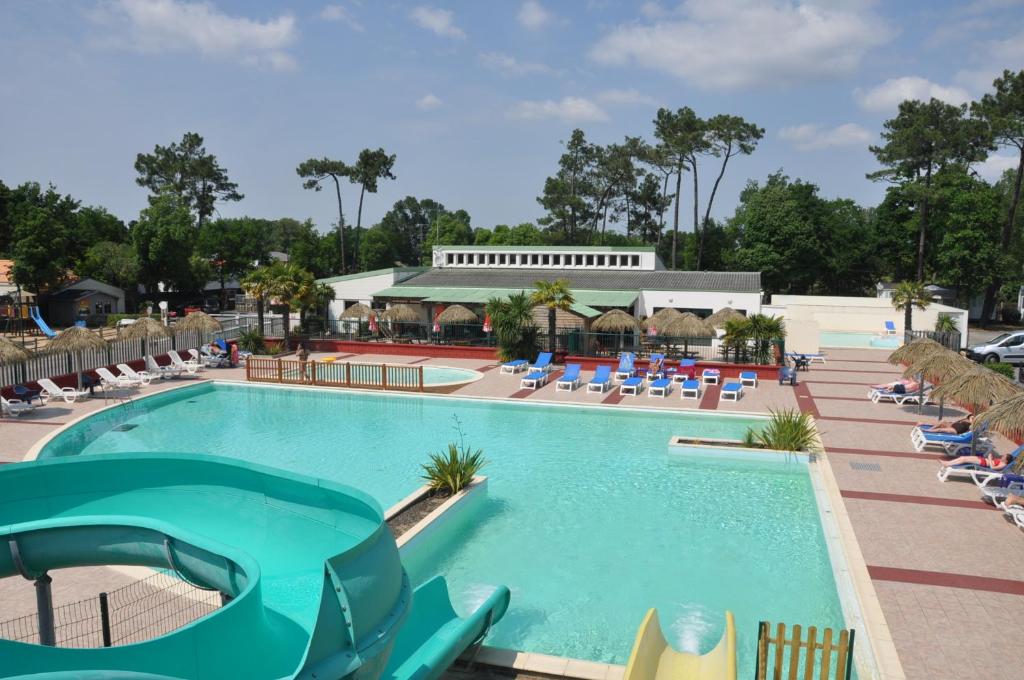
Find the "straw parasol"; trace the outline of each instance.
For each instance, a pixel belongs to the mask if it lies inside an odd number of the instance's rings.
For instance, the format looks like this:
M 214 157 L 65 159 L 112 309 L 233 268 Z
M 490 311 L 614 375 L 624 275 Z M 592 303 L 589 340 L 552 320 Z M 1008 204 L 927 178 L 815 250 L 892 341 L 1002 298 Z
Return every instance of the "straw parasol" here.
M 19 362 L 26 360 L 31 356 L 31 352 L 26 348 L 3 337 L 0 337 L 0 364 L 7 364 Z
M 479 317 L 472 311 L 466 307 L 458 304 L 453 304 L 447 308 L 437 316 L 436 322 L 440 324 L 453 324 L 474 323 L 479 321 Z
M 422 316 L 420 312 L 412 306 L 405 304 L 396 304 L 386 310 L 381 315 L 381 319 L 393 322 L 417 322 L 421 320 Z
M 920 383 L 926 378 L 936 383 L 947 382 L 952 379 L 959 376 L 977 366 L 959 354 L 948 350 L 939 352 L 925 353 L 922 357 L 910 364 L 903 373 L 904 378 L 915 377 Z M 944 399 L 940 398 L 939 403 L 939 420 L 943 418 Z M 923 397 L 919 402 L 919 412 L 923 410 Z M 919 388 L 923 391 L 923 385 Z
M 87 351 L 102 350 L 106 349 L 107 344 L 100 335 L 83 327 L 77 326 L 71 326 L 60 333 L 48 343 L 46 349 L 47 353 L 55 353 L 62 352 L 71 354 L 74 359 L 74 369 L 77 375 L 79 390 L 82 386 L 81 371 L 81 353 Z
M 1021 389 L 1015 382 L 992 370 L 982 366 L 975 366 L 961 374 L 944 382 L 934 390 L 933 396 L 937 398 L 947 398 L 975 412 L 986 409 L 993 403 L 1014 397 L 1021 393 Z
M 618 332 L 635 331 L 641 326 L 635 317 L 622 310 L 615 309 L 606 312 L 592 322 L 591 329 L 600 332 Z
M 714 328 L 724 328 L 726 323 L 731 320 L 742 320 L 746 318 L 743 314 L 729 307 L 725 307 L 720 309 L 703 320 Z
M 713 338 L 717 336 L 714 328 L 704 320 L 691 313 L 682 313 L 661 332 L 662 335 L 691 338 Z
M 188 314 L 183 320 L 177 322 L 174 326 L 174 331 L 185 331 L 190 330 L 197 331 L 201 333 L 216 333 L 221 330 L 221 326 L 220 322 L 204 312 L 199 311 Z
M 888 359 L 889 363 L 894 364 L 909 364 L 927 355 L 941 350 L 948 351 L 944 346 L 933 340 L 926 338 L 921 338 L 906 344 L 892 352 Z
M 984 426 L 1001 433 L 1010 438 L 1019 441 L 1024 435 L 1024 390 L 1017 395 L 998 403 L 975 419 L 973 426 L 974 430 Z M 1015 462 L 1014 472 L 1018 474 L 1024 469 L 1024 455 Z
M 667 326 L 682 314 L 673 308 L 663 308 L 643 321 L 643 327 L 646 329 L 654 328 L 659 331 Z
M 133 323 L 119 330 L 118 334 L 120 339 L 136 339 L 165 338 L 171 335 L 170 331 L 161 323 L 150 317 L 143 317 L 138 319 Z
M 371 315 L 373 313 L 370 307 L 362 303 L 356 303 L 343 311 L 338 318 L 343 320 L 346 319 L 368 319 Z

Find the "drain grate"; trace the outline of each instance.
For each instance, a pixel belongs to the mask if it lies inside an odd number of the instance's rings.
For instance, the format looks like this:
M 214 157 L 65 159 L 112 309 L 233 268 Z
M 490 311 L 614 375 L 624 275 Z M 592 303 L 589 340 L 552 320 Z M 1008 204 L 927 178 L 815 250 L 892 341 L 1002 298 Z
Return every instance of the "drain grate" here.
M 113 432 L 125 432 L 130 431 L 138 427 L 138 424 L 125 423 L 113 428 Z
M 878 463 L 850 462 L 849 464 L 851 469 L 863 471 L 880 472 L 882 471 L 881 465 Z

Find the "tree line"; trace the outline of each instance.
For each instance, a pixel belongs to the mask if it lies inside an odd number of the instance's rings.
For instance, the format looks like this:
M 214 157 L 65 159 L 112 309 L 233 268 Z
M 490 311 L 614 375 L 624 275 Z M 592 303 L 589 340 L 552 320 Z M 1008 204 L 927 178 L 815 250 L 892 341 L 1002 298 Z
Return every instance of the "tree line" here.
M 353 162 L 323 157 L 304 160 L 295 169 L 302 187 L 317 192 L 327 189 L 338 210 L 337 221 L 322 231 L 308 219 L 216 218 L 216 204 L 241 200 L 243 195 L 197 133 L 186 133 L 181 140 L 136 157 L 137 183 L 150 192 L 148 206 L 128 224 L 106 211 L 32 182 L 10 188 L 0 183 L 0 254 L 15 258 L 14 279 L 32 293 L 54 288 L 70 273 L 94 277 L 125 288 L 199 290 L 206 281 L 240 278 L 275 251 L 287 252 L 291 262 L 319 277 L 393 266 L 428 264 L 433 245 L 652 245 L 670 268 L 761 271 L 766 292 L 870 295 L 877 280 L 918 280 L 958 287 L 964 300 L 984 292 L 986 311 L 1024 282 L 1024 243 L 1019 206 L 1024 164 L 1024 72 L 1005 71 L 979 101 L 957 106 L 936 100 L 902 102 L 896 115 L 884 123 L 878 144 L 870 147 L 880 167 L 867 178 L 888 183 L 881 203 L 865 207 L 848 198 L 824 198 L 816 184 L 780 171 L 745 184 L 732 215 L 719 221 L 711 217 L 724 174 L 737 171 L 734 158 L 754 153 L 766 130 L 741 117 L 724 113 L 702 118 L 690 107 L 657 110 L 648 137 L 630 136 L 606 146 L 589 141 L 583 129 L 574 130 L 564 143 L 552 175 L 538 183 L 543 216 L 535 222 L 477 227 L 468 212 L 433 199 L 407 196 L 394 204 L 377 223 L 363 227 L 363 204 L 386 181 L 396 181 L 396 156 L 380 148 L 362 150 Z M 995 182 L 978 177 L 977 165 L 998 148 L 1015 152 L 1018 163 Z

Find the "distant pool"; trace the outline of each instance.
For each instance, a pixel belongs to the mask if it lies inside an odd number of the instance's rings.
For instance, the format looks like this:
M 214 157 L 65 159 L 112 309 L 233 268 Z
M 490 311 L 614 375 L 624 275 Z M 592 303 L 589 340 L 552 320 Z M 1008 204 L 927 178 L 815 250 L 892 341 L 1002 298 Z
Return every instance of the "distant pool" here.
M 404 559 L 414 582 L 442 572 L 449 580 L 456 603 L 464 609 L 486 595 L 492 584 L 505 583 L 512 589 L 512 607 L 489 637 L 487 644 L 612 663 L 625 663 L 638 625 L 648 607 L 658 607 L 667 633 L 679 648 L 704 652 L 715 646 L 723 630 L 725 609 L 735 612 L 740 639 L 741 675 L 752 675 L 757 622 L 762 619 L 842 628 L 843 619 L 806 463 L 726 461 L 708 453 L 680 457 L 667 443 L 673 434 L 735 439 L 765 423 L 761 418 L 721 414 L 681 413 L 334 391 L 205 384 L 158 395 L 88 418 L 59 435 L 44 448 L 41 457 L 124 451 L 204 452 L 249 460 L 352 484 L 373 495 L 387 508 L 419 485 L 420 463 L 454 439 L 453 416 L 458 416 L 469 446 L 484 448 L 489 490 L 470 514 L 446 526 Z
M 903 345 L 902 337 L 898 335 L 884 335 L 866 332 L 830 331 L 820 331 L 819 342 L 820 347 L 845 348 L 885 348 L 894 349 Z

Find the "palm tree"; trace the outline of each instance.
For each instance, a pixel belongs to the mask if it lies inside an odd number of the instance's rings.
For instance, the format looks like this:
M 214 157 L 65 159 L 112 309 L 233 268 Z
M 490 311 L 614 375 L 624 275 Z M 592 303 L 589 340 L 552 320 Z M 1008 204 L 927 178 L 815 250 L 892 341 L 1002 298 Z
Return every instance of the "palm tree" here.
M 771 357 L 770 349 L 772 341 L 784 338 L 786 333 L 783 317 L 778 317 L 761 314 L 754 314 L 747 318 L 750 336 L 755 342 L 755 362 L 762 364 L 769 364 Z
M 310 310 L 314 311 L 317 315 L 325 315 L 325 311 L 329 302 L 335 299 L 335 291 L 330 285 L 316 282 L 311 273 L 305 272 L 295 300 L 300 309 L 300 328 L 306 329 L 306 317 Z
M 574 298 L 569 288 L 570 282 L 566 279 L 558 279 L 552 282 L 540 280 L 534 283 L 535 289 L 530 298 L 530 302 L 534 305 L 542 305 L 548 308 L 548 339 L 549 351 L 554 352 L 556 348 L 556 310 L 568 311 L 575 302 Z
M 912 331 L 912 312 L 915 307 L 920 310 L 925 310 L 932 301 L 932 297 L 922 282 L 914 281 L 903 281 L 898 284 L 893 291 L 892 298 L 892 304 L 895 309 L 904 311 L 904 323 L 906 331 Z
M 265 305 L 270 293 L 275 275 L 274 265 L 269 265 L 257 269 L 247 274 L 242 281 L 242 287 L 248 296 L 255 298 L 256 302 L 258 322 L 258 334 L 263 337 Z
M 499 349 L 499 353 L 503 361 L 509 361 L 519 358 L 533 358 L 538 348 L 538 330 L 533 320 L 533 304 L 530 296 L 524 290 L 510 295 L 506 298 L 490 298 L 486 305 L 486 312 L 490 317 Z
M 740 361 L 741 350 L 745 352 L 745 350 L 751 337 L 751 326 L 749 317 L 741 319 L 729 319 L 724 324 L 724 334 L 722 338 L 723 345 L 728 349 L 733 349 L 735 352 L 736 362 Z
M 286 351 L 290 348 L 289 334 L 290 330 L 290 311 L 302 288 L 312 275 L 296 265 L 277 262 L 268 268 L 273 272 L 268 297 L 275 298 L 282 309 L 283 335 L 284 347 Z

